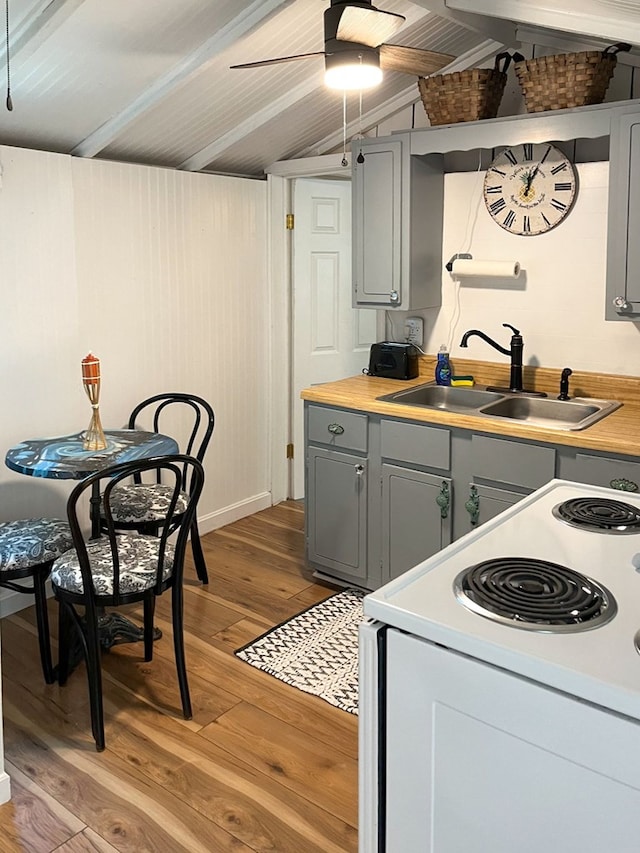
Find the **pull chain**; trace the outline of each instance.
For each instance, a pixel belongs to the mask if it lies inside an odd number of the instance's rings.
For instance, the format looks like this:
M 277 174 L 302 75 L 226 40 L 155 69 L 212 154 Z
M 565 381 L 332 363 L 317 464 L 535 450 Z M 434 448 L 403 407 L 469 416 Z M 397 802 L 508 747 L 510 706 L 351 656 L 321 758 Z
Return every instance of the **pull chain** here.
M 344 168 L 348 166 L 348 162 L 346 156 L 346 144 L 347 130 L 346 109 L 347 103 L 346 90 L 343 90 L 343 156 L 341 164 Z
M 359 92 L 359 128 L 358 137 L 360 140 L 363 138 L 362 129 L 362 89 Z M 365 161 L 364 156 L 362 152 L 362 147 L 360 143 L 360 150 L 358 155 L 356 159 L 358 164 L 363 164 Z
M 11 95 L 10 66 L 10 56 L 9 33 L 9 0 L 5 0 L 6 26 L 6 56 L 7 78 L 7 84 L 6 107 L 8 111 L 13 111 L 13 105 Z

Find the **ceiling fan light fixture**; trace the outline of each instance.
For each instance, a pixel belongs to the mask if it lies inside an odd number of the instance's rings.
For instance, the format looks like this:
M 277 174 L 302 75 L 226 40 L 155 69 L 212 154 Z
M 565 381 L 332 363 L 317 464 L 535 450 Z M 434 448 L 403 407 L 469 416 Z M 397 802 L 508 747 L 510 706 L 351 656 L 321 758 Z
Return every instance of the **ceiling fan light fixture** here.
M 383 73 L 380 67 L 379 55 L 376 49 L 359 49 L 355 50 L 342 50 L 334 54 L 327 54 L 325 62 L 325 83 L 329 88 L 341 90 L 361 90 L 373 88 L 381 83 L 383 78 Z

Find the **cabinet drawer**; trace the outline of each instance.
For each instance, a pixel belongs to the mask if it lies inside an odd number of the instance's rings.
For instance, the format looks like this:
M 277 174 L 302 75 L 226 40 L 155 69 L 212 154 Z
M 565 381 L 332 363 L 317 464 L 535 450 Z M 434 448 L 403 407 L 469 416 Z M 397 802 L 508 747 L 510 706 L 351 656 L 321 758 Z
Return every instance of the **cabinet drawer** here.
M 640 491 L 640 463 L 629 461 L 619 458 L 609 458 L 580 453 L 575 453 L 575 459 L 562 460 L 559 473 L 560 477 L 585 483 L 607 487 L 618 488 L 626 486 L 632 490 L 635 484 Z
M 555 458 L 556 452 L 554 448 L 527 444 L 479 435 L 472 435 L 472 472 L 474 477 L 531 489 L 536 489 L 548 482 L 555 476 Z
M 358 414 L 341 410 L 314 406 L 310 406 L 308 410 L 308 438 L 309 442 L 325 444 L 337 448 L 344 448 L 363 452 L 367 452 L 367 431 L 368 417 L 363 414 Z
M 381 453 L 383 458 L 412 463 L 427 467 L 450 470 L 450 432 L 444 429 L 414 424 L 382 420 L 381 425 Z

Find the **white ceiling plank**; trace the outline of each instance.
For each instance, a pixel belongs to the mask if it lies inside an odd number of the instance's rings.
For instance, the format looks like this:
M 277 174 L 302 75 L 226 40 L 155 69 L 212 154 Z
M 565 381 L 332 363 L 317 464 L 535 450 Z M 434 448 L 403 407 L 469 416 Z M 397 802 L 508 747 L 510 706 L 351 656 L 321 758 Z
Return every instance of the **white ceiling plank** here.
M 264 108 L 254 113 L 247 119 L 232 130 L 225 134 L 178 165 L 178 169 L 190 171 L 199 171 L 221 154 L 235 145 L 243 138 L 270 121 L 280 113 L 302 100 L 318 88 L 318 84 L 315 74 L 303 83 L 293 88 L 286 94 L 271 102 Z
M 21 22 L 13 26 L 9 17 L 10 39 L 10 58 L 15 59 L 19 54 L 22 59 L 31 55 L 83 4 L 85 0 L 41 0 Z M 0 59 L 4 59 L 6 55 L 6 44 L 0 48 Z
M 314 74 L 308 81 L 294 88 L 284 96 L 272 102 L 265 108 L 253 114 L 250 118 L 202 149 L 196 152 L 178 166 L 179 170 L 198 171 L 202 169 L 225 151 L 237 144 L 242 138 L 273 119 L 277 114 L 289 108 L 307 96 L 312 92 L 324 85 L 322 74 Z M 424 7 L 423 11 L 417 9 L 412 13 L 407 13 L 405 23 L 396 31 L 396 36 L 400 37 L 402 33 L 412 25 L 427 17 L 431 12 Z
M 366 131 L 400 110 L 418 101 L 420 96 L 414 84 L 380 105 L 376 109 L 363 114 L 362 121 L 358 118 L 347 125 L 347 136 L 349 137 L 358 132 L 360 125 Z M 459 57 L 448 65 L 440 70 L 438 74 L 463 71 L 469 68 L 477 67 L 504 49 L 504 44 L 491 40 L 487 40 Z M 294 155 L 300 158 L 316 155 L 321 155 L 332 150 L 341 143 L 343 138 L 342 131 L 336 131 L 310 147 Z
M 476 7 L 474 0 L 470 3 L 465 3 L 459 7 L 457 3 L 451 3 L 446 0 L 411 0 L 416 4 L 425 8 L 437 15 L 494 40 L 500 41 L 512 48 L 518 46 L 515 30 L 515 25 L 505 16 L 508 20 L 499 20 L 498 18 L 475 13 L 485 11 Z
M 565 0 L 562 4 L 552 3 L 547 0 L 445 0 L 446 6 L 453 10 L 478 12 L 501 19 L 603 38 L 609 41 L 624 41 L 640 45 L 640 7 L 637 3 L 625 0 Z M 420 4 L 423 0 L 414 0 Z
M 280 7 L 292 2 L 292 0 L 254 0 L 254 2 L 196 50 L 181 61 L 168 72 L 157 79 L 155 83 L 118 114 L 110 119 L 76 146 L 70 153 L 76 156 L 93 157 L 114 141 L 120 132 L 192 75 L 197 73 L 206 63 L 256 26 Z

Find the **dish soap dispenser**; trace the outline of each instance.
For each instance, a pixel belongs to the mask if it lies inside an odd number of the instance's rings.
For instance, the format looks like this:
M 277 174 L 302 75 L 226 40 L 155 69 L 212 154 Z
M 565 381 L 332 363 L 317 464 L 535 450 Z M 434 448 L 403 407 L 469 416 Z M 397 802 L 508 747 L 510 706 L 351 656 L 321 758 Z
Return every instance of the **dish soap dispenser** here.
M 437 355 L 437 361 L 435 369 L 435 377 L 437 385 L 449 386 L 451 383 L 451 368 L 449 360 L 449 354 L 445 345 L 443 343 Z

